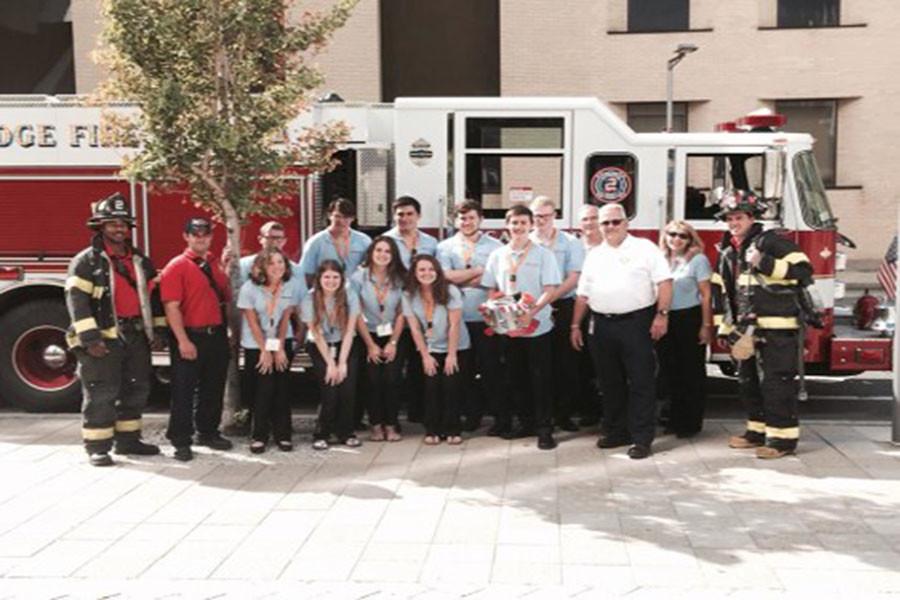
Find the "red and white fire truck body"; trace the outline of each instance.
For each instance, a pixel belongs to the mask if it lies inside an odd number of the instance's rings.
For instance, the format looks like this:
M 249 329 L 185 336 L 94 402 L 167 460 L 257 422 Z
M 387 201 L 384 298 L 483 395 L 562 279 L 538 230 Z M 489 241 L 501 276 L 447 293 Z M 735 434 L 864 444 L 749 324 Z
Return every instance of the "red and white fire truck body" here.
M 777 131 L 637 134 L 596 98 L 402 98 L 391 104 L 321 103 L 290 125 L 293 133 L 308 124 L 341 119 L 351 126 L 351 138 L 340 153 L 341 167 L 322 177 L 299 177 L 297 196 L 284 200 L 294 213 L 284 219 L 290 240 L 288 250 L 296 258 L 303 241 L 322 225 L 322 202 L 339 195 L 357 202 L 358 227 L 376 233 L 390 226 L 390 200 L 408 194 L 423 203 L 421 227 L 443 237 L 452 233 L 452 205 L 468 197 L 481 201 L 486 214 L 485 227 L 501 235 L 505 209 L 543 194 L 557 203 L 557 228 L 577 230 L 579 208 L 584 204 L 622 203 L 630 219 L 630 232 L 655 240 L 668 219 L 685 219 L 700 231 L 712 262 L 725 227 L 713 218 L 715 188 L 732 186 L 752 189 L 771 202 L 765 225 L 782 229 L 810 258 L 826 313 L 826 329 L 806 331 L 807 368 L 824 374 L 890 368 L 890 339 L 847 334 L 834 324 L 834 302 L 843 292 L 835 277 L 843 261 L 837 246 L 839 237 L 813 157 L 811 136 Z M 61 342 L 67 324 L 62 289 L 67 261 L 88 242 L 89 202 L 118 190 L 130 198 L 139 223 L 132 240 L 161 266 L 182 249 L 181 223 L 198 210 L 182 194 L 160 194 L 144 183 L 123 181 L 116 172 L 130 149 L 103 147 L 99 135 L 100 111 L 65 99 L 8 97 L 0 101 L 0 398 L 34 410 L 68 407 L 79 398 L 72 359 Z M 255 251 L 257 219 L 243 229 L 244 251 Z M 778 121 L 759 116 L 745 121 L 745 127 L 760 130 Z M 722 348 L 713 348 L 712 360 L 728 365 Z M 225 240 L 222 232 L 216 238 L 217 250 Z

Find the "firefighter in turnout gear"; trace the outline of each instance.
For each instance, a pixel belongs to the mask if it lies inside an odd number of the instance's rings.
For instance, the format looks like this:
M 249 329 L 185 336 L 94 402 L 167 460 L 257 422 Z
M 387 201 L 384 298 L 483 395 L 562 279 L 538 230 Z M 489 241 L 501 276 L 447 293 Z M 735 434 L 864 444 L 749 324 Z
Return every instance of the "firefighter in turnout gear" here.
M 159 454 L 159 447 L 141 441 L 142 413 L 150 393 L 151 377 L 151 345 L 158 346 L 166 324 L 156 284 L 156 272 L 150 260 L 130 245 L 130 236 L 134 221 L 125 197 L 116 193 L 93 204 L 88 226 L 96 232 L 89 247 L 77 254 L 70 263 L 65 287 L 66 301 L 71 320 L 67 340 L 78 359 L 83 392 L 82 415 L 82 436 L 92 466 L 106 466 L 114 464 L 109 454 L 115 444 L 116 454 L 150 455 Z
M 749 416 L 743 435 L 730 437 L 729 444 L 732 448 L 746 449 L 755 448 L 757 458 L 779 458 L 795 452 L 799 436 L 797 405 L 797 382 L 801 320 L 803 316 L 798 299 L 803 289 L 812 284 L 813 269 L 808 258 L 797 246 L 774 231 L 763 231 L 763 225 L 755 221 L 766 207 L 757 197 L 747 192 L 737 190 L 724 194 L 717 217 L 727 223 L 728 229 L 720 243 L 718 264 L 712 278 L 714 317 L 719 336 L 726 339 L 737 366 L 740 395 Z

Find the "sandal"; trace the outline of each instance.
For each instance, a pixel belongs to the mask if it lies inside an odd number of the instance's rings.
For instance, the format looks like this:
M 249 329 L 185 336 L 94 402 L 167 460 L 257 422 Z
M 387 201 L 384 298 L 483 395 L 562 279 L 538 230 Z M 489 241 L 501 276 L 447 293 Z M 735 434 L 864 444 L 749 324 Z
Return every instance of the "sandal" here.
M 438 445 L 441 440 L 439 436 L 435 435 L 425 435 L 423 442 L 427 445 Z
M 371 429 L 371 433 L 369 439 L 374 442 L 380 442 L 385 441 L 385 429 L 380 425 L 374 425 Z
M 385 439 L 389 442 L 397 442 L 403 439 L 401 434 L 397 430 L 394 426 L 388 425 L 384 427 Z
M 253 441 L 250 445 L 250 449 L 251 453 L 256 454 L 260 454 L 266 451 L 266 443 L 261 441 Z
M 293 450 L 293 445 L 291 441 L 286 440 L 282 440 L 277 442 L 278 449 L 284 452 L 289 452 Z
M 450 445 L 459 445 L 461 444 L 463 440 L 461 436 L 457 435 L 452 435 L 447 437 L 447 443 Z

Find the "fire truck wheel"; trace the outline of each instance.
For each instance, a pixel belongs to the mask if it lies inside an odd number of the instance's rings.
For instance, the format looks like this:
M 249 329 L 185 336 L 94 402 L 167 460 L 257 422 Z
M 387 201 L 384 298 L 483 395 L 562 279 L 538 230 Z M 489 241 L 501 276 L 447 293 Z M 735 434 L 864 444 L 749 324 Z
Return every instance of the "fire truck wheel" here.
M 81 399 L 81 390 L 76 374 L 76 359 L 67 349 L 65 333 L 69 320 L 65 306 L 61 301 L 47 300 L 38 300 L 25 303 L 10 310 L 0 319 L 0 330 L 3 334 L 0 338 L 0 396 L 7 403 L 30 412 L 45 412 L 78 411 Z

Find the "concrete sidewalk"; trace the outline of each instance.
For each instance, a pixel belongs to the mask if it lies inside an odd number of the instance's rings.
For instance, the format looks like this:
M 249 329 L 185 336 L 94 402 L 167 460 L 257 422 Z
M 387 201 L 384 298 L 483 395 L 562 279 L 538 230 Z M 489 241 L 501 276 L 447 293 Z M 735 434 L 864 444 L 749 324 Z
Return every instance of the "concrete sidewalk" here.
M 90 468 L 79 444 L 79 417 L 2 415 L 0 427 L 0 598 L 485 598 L 627 597 L 632 598 L 851 598 L 900 597 L 900 449 L 889 445 L 889 425 L 805 423 L 799 456 L 768 462 L 726 447 L 727 436 L 743 429 L 738 421 L 709 421 L 705 432 L 691 442 L 661 437 L 650 460 L 632 461 L 621 450 L 597 450 L 594 433 L 560 437 L 557 451 L 539 452 L 531 439 L 511 442 L 485 437 L 470 438 L 460 447 L 421 445 L 421 435 L 411 434 L 399 444 L 367 443 L 357 450 L 311 451 L 308 428 L 301 430 L 294 453 L 249 454 L 244 439 L 232 453 L 201 451 L 194 463 L 180 464 L 166 456 L 142 460 L 120 459 L 117 468 Z M 159 440 L 164 417 L 150 416 L 149 437 Z

